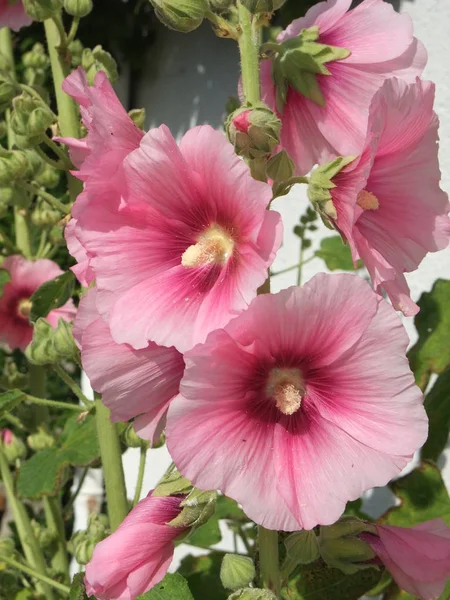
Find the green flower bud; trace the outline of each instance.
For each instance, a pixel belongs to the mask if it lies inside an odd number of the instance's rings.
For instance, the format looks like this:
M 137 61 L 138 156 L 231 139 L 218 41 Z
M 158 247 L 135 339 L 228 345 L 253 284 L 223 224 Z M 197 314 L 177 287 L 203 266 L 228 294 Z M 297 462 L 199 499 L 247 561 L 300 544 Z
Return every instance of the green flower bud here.
M 23 441 L 15 435 L 10 429 L 0 430 L 0 444 L 3 452 L 6 458 L 10 464 L 14 464 L 17 459 L 21 459 L 25 457 L 27 453 L 26 447 Z
M 62 225 L 55 225 L 50 231 L 49 236 L 49 240 L 52 245 L 59 245 L 63 240 L 64 239 L 63 234 L 63 230 L 61 226 Z
M 19 147 L 24 149 L 33 147 L 41 143 L 43 137 L 47 129 L 55 122 L 55 118 L 51 110 L 42 102 L 37 99 L 26 94 L 22 94 L 14 99 L 13 104 L 13 111 L 11 115 L 11 127 L 16 135 L 16 142 Z
M 50 18 L 57 13 L 61 6 L 59 0 L 23 0 L 23 4 L 26 12 L 34 21 L 43 21 Z
M 217 493 L 214 491 L 201 491 L 194 488 L 181 503 L 182 510 L 177 517 L 167 524 L 174 527 L 191 528 L 191 532 L 196 528 L 206 523 L 215 512 Z
M 88 15 L 92 11 L 93 5 L 92 0 L 63 0 L 64 10 L 70 15 L 78 18 L 82 18 Z
M 7 389 L 23 389 L 28 383 L 28 373 L 22 373 L 18 368 L 16 364 L 12 358 L 6 358 L 1 379 L 2 387 L 5 387 Z
M 34 534 L 38 541 L 42 549 L 46 549 L 50 548 L 53 543 L 56 539 L 56 534 L 53 533 L 48 529 L 39 524 L 34 518 L 31 522 Z
M 41 365 L 58 363 L 62 360 L 79 360 L 79 351 L 72 336 L 72 324 L 68 323 L 64 320 L 60 318 L 56 329 L 52 327 L 48 321 L 43 318 L 39 318 L 34 327 L 33 336 L 33 340 L 28 346 L 25 353 L 28 359 L 32 364 Z
M 51 208 L 46 202 L 42 201 L 43 202 L 38 202 L 31 215 L 31 220 L 34 225 L 38 227 L 46 227 L 53 226 L 61 220 L 61 216 L 60 212 Z
M 208 9 L 208 4 L 207 0 L 149 0 L 154 8 L 156 15 L 161 22 L 169 28 L 181 32 L 188 33 L 198 28 L 201 24 L 205 16 Z
M 269 590 L 258 589 L 254 588 L 247 588 L 236 591 L 228 597 L 228 600 L 277 600 L 276 596 Z
M 96 544 L 106 538 L 109 534 L 109 525 L 107 517 L 104 515 L 99 515 L 92 513 L 89 517 L 88 526 L 86 530 L 79 531 L 74 534 L 69 544 L 70 549 L 79 564 L 85 565 L 91 560 L 94 548 Z
M 44 47 L 41 43 L 37 43 L 33 45 L 31 50 L 23 54 L 22 58 L 24 66 L 34 69 L 44 69 L 48 67 L 50 63 Z
M 86 76 L 89 84 L 93 86 L 96 74 L 100 71 L 104 71 L 111 83 L 115 83 L 118 78 L 118 71 L 116 62 L 110 53 L 105 51 L 99 44 L 92 50 L 85 48 L 82 53 L 81 58 L 81 65 L 86 72 Z
M 145 121 L 146 115 L 145 107 L 140 109 L 133 109 L 128 112 L 128 115 L 138 128 L 143 129 Z
M 24 175 L 29 167 L 29 165 L 26 154 L 22 151 L 12 150 L 14 151 L 0 151 L 0 186 L 9 186 L 10 184 Z
M 9 77 L 5 76 L 0 71 L 0 108 L 2 111 L 7 108 L 16 94 L 16 87 L 13 81 L 10 80 Z
M 262 13 L 271 13 L 277 10 L 282 7 L 286 0 L 241 0 L 243 5 L 253 14 Z
M 44 163 L 43 167 L 39 174 L 35 178 L 38 183 L 48 189 L 52 189 L 56 187 L 59 183 L 60 179 L 60 171 L 57 169 L 46 163 Z
M 4 536 L 0 537 L 0 555 L 3 555 L 9 557 L 13 557 L 16 553 L 15 544 L 12 538 Z
M 71 42 L 68 47 L 71 59 L 71 65 L 75 68 L 81 65 L 82 57 L 84 47 L 80 40 L 77 39 Z
M 40 427 L 36 433 L 32 434 L 27 437 L 27 444 L 32 450 L 37 451 L 50 448 L 54 446 L 55 442 L 54 437 L 47 432 L 44 427 Z
M 235 6 L 233 0 L 208 0 L 210 9 L 214 12 L 220 13 L 229 11 L 231 7 L 231 6 Z
M 286 548 L 288 558 L 295 562 L 295 564 L 310 564 L 320 557 L 318 539 L 314 531 L 303 530 L 291 534 L 287 537 L 284 543 Z
M 144 440 L 137 435 L 132 424 L 130 424 L 125 430 L 123 434 L 123 438 L 124 442 L 128 447 L 133 448 L 149 448 L 149 442 L 146 440 Z
M 254 564 L 251 558 L 234 554 L 225 554 L 221 564 L 220 577 L 223 586 L 227 589 L 235 590 L 249 585 L 255 577 L 256 572 Z
M 251 108 L 240 108 L 228 117 L 226 125 L 227 136 L 235 148 L 237 154 L 241 155 L 249 159 L 260 159 L 269 157 L 272 152 L 279 143 L 279 139 L 281 128 L 281 122 L 271 110 L 262 104 Z

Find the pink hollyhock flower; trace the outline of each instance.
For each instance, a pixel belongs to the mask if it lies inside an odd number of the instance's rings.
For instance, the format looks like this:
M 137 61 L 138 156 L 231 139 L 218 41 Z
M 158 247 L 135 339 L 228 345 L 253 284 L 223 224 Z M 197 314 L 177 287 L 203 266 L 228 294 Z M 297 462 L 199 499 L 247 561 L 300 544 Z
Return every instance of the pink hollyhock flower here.
M 9 429 L 1 429 L 0 432 L 0 439 L 2 443 L 6 445 L 10 445 L 13 442 L 14 436 L 13 432 Z
M 208 126 L 197 127 L 186 133 L 178 146 L 165 125 L 147 132 L 138 148 L 126 158 L 123 166 L 128 189 L 120 206 L 104 202 L 94 203 L 77 218 L 76 235 L 90 258 L 98 289 L 97 308 L 110 327 L 112 338 L 118 343 L 128 343 L 136 349 L 146 348 L 149 340 L 166 347 L 174 346 L 181 352 L 204 340 L 209 332 L 224 325 L 248 306 L 265 280 L 281 241 L 282 227 L 279 213 L 265 210 L 273 194 L 267 184 L 253 180 L 247 165 L 235 155 L 232 146 L 221 133 Z
M 212 332 L 205 342 L 185 354 L 186 367 L 179 394 L 170 405 L 166 432 L 169 451 L 179 471 L 201 489 L 218 489 L 238 501 L 251 519 L 267 528 L 288 531 L 334 523 L 344 511 L 347 501 L 357 499 L 366 489 L 384 485 L 402 470 L 427 437 L 427 419 L 420 390 L 416 386 L 405 355 L 408 338 L 399 318 L 390 305 L 375 294 L 363 279 L 349 274 L 330 275 L 318 274 L 302 288 L 293 287 L 279 293 L 258 296 L 246 311 L 221 330 Z
M 173 556 L 175 539 L 184 532 L 184 528 L 178 528 L 168 525 L 181 511 L 180 504 L 184 497 L 155 497 L 150 494 L 139 502 L 113 534 L 96 545 L 91 561 L 87 565 L 85 574 L 86 592 L 99 600 L 132 600 L 150 589 L 162 580 L 167 571 Z
M 372 103 L 365 149 L 361 156 L 332 179 L 334 186 L 330 191 L 337 214 L 336 224 L 350 244 L 354 260 L 361 258 L 369 271 L 375 289 L 380 293 L 384 288 L 395 307 L 407 316 L 415 315 L 419 309 L 411 299 L 404 273 L 415 270 L 427 253 L 441 250 L 448 245 L 450 230 L 448 195 L 439 188 L 440 174 L 438 159 L 438 119 L 433 110 L 434 84 L 417 80 L 413 85 L 394 78 L 385 82 Z
M 32 24 L 32 19 L 26 14 L 21 0 L 0 0 L 0 28 L 4 27 L 8 27 L 15 31 L 17 31 L 23 27 Z
M 166 414 L 170 402 L 179 390 L 179 385 L 184 369 L 184 362 L 181 354 L 173 348 L 167 348 L 151 343 L 144 349 L 136 350 L 126 344 L 118 344 L 113 341 L 108 328 L 97 312 L 95 304 L 97 292 L 96 288 L 92 288 L 81 300 L 74 326 L 74 336 L 80 345 L 83 367 L 87 374 L 94 389 L 102 394 L 102 401 L 111 411 L 112 421 L 126 421 L 134 419 L 134 428 L 141 437 L 154 443 L 159 440 L 161 432 L 165 425 Z
M 287 150 L 294 161 L 298 174 L 302 175 L 308 172 L 314 164 L 322 162 L 327 154 L 350 155 L 358 154 L 364 140 L 372 97 L 386 78 L 396 75 L 410 81 L 422 73 L 427 59 L 425 48 L 413 35 L 413 27 L 409 15 L 396 13 L 391 5 L 381 0 L 366 0 L 350 11 L 351 0 L 328 0 L 311 7 L 305 17 L 294 20 L 278 38 L 279 43 L 295 38 L 302 30 L 317 26 L 319 30 L 318 43 L 345 49 L 351 53 L 347 58 L 325 63 L 330 75 L 315 75 L 325 102 L 323 107 L 290 87 L 282 115 L 281 145 Z M 275 108 L 275 93 L 270 60 L 262 63 L 262 84 L 263 98 L 271 108 Z
M 378 535 L 363 533 L 359 537 L 368 543 L 389 571 L 400 588 L 424 600 L 431 600 L 440 597 L 450 577 L 450 529 L 442 519 L 435 519 L 410 528 L 381 525 L 375 525 Z
M 3 288 L 3 293 L 0 297 L 0 340 L 6 343 L 12 350 L 17 348 L 24 350 L 32 339 L 33 328 L 29 321 L 29 316 L 31 308 L 30 298 L 37 289 L 45 282 L 54 278 L 63 273 L 56 263 L 46 259 L 42 259 L 31 262 L 18 255 L 8 256 L 1 267 L 9 272 L 10 280 Z M 70 300 L 60 308 L 52 310 L 46 318 L 52 326 L 56 327 L 60 317 L 69 322 L 75 317 L 76 311 L 73 302 Z

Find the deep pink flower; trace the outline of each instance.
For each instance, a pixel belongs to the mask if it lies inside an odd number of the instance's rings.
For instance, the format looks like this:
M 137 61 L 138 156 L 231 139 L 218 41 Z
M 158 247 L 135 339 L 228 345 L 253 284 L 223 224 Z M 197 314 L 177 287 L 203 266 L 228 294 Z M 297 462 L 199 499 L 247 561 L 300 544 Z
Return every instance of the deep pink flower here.
M 447 194 L 439 188 L 440 174 L 438 159 L 438 119 L 433 110 L 434 84 L 417 80 L 413 85 L 394 78 L 385 82 L 372 103 L 365 148 L 361 156 L 332 179 L 336 187 L 330 190 L 337 213 L 337 226 L 348 240 L 355 261 L 361 257 L 369 271 L 375 289 L 379 292 L 383 289 L 387 292 L 394 306 L 408 317 L 416 314 L 419 308 L 411 299 L 404 273 L 414 271 L 428 252 L 434 252 L 447 247 L 450 235 L 449 206 Z
M 319 274 L 301 288 L 293 287 L 276 294 L 259 295 L 244 313 L 229 323 L 225 329 L 211 333 L 205 342 L 185 354 L 186 369 L 178 395 L 170 405 L 166 432 L 169 451 L 179 471 L 201 489 L 218 489 L 238 501 L 251 519 L 270 529 L 293 530 L 334 523 L 343 512 L 347 501 L 359 498 L 362 492 L 374 486 L 383 486 L 405 466 L 427 437 L 427 420 L 420 391 L 416 386 L 405 355 L 408 339 L 400 320 L 390 305 L 375 294 L 364 280 L 354 275 L 333 275 Z
M 165 424 L 166 413 L 170 402 L 179 390 L 179 385 L 184 369 L 184 362 L 181 354 L 173 348 L 160 347 L 151 342 L 145 349 L 135 350 L 127 344 L 116 344 L 111 337 L 108 327 L 98 314 L 95 304 L 97 292 L 93 287 L 81 300 L 74 326 L 74 335 L 80 346 L 83 366 L 94 389 L 102 394 L 102 400 L 111 411 L 111 420 L 116 421 L 126 421 L 135 419 L 133 424 L 136 432 L 143 438 L 155 443 L 159 438 Z
M 243 133 L 247 133 L 250 126 L 250 117 L 252 113 L 252 110 L 247 110 L 240 113 L 233 118 L 232 122 L 235 128 L 239 131 Z
M 172 559 L 174 550 L 174 541 L 185 529 L 166 525 L 179 514 L 183 496 L 171 497 L 156 497 L 149 495 L 136 505 L 114 533 L 96 545 L 92 558 L 86 567 L 85 580 L 87 594 L 101 600 L 133 600 L 161 581 L 166 573 Z
M 423 600 L 430 600 L 440 597 L 450 576 L 450 529 L 442 519 L 435 519 L 410 528 L 381 525 L 376 525 L 378 536 L 368 533 L 364 533 L 359 536 L 370 545 L 379 558 L 390 572 L 400 588 Z
M 232 146 L 221 133 L 208 126 L 197 127 L 186 133 L 178 147 L 166 126 L 148 131 L 138 148 L 126 158 L 123 168 L 128 188 L 120 206 L 106 202 L 92 203 L 79 217 L 75 228 L 76 236 L 90 258 L 98 289 L 97 308 L 110 327 L 112 338 L 118 343 L 127 343 L 137 349 L 146 348 L 149 341 L 183 351 L 204 340 L 210 331 L 221 327 L 247 307 L 264 281 L 281 241 L 282 227 L 279 213 L 265 210 L 273 194 L 267 184 L 253 180 L 247 165 L 235 155 Z
M 346 59 L 325 63 L 331 75 L 316 75 L 325 101 L 325 107 L 321 107 L 290 87 L 282 116 L 281 144 L 289 153 L 294 161 L 298 174 L 306 174 L 315 163 L 321 163 L 327 154 L 350 155 L 357 154 L 364 142 L 371 99 L 386 78 L 396 75 L 410 81 L 421 74 L 427 60 L 426 52 L 421 43 L 413 37 L 413 25 L 408 15 L 396 13 L 391 5 L 381 0 L 366 0 L 350 11 L 351 0 L 328 0 L 311 7 L 305 17 L 295 20 L 277 37 L 280 43 L 299 35 L 302 29 L 318 26 L 320 35 L 318 43 L 344 48 L 352 52 Z M 262 89 L 264 99 L 271 108 L 275 107 L 274 92 L 270 60 L 262 63 Z
M 6 445 L 10 445 L 13 441 L 14 437 L 14 433 L 9 429 L 1 429 L 0 432 L 0 439 L 2 443 Z
M 8 27 L 15 31 L 17 31 L 23 27 L 32 24 L 32 19 L 26 14 L 21 0 L 0 0 L 0 28 L 4 27 Z
M 33 328 L 29 321 L 29 315 L 31 307 L 29 300 L 35 291 L 45 282 L 54 278 L 63 273 L 56 263 L 46 259 L 41 259 L 31 262 L 18 255 L 8 256 L 1 267 L 9 272 L 11 280 L 4 286 L 3 293 L 0 297 L 0 340 L 6 343 L 12 349 L 18 348 L 24 350 L 31 340 Z M 66 304 L 59 308 L 51 311 L 46 318 L 52 326 L 56 327 L 60 317 L 69 322 L 75 317 L 76 309 L 70 299 Z

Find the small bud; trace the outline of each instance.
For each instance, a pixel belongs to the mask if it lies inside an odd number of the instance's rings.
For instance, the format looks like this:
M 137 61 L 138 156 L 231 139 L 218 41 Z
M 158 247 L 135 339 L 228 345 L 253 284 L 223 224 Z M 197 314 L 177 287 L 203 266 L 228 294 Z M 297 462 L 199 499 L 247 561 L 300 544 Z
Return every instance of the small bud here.
M 14 83 L 6 73 L 0 71 L 0 108 L 2 109 L 7 108 L 12 100 L 16 94 L 16 87 Z
M 59 0 L 22 0 L 24 5 L 25 11 L 34 21 L 44 21 L 50 18 L 57 13 L 60 8 L 60 4 Z
M 31 50 L 23 54 L 22 60 L 25 67 L 29 67 L 35 69 L 44 69 L 48 67 L 50 63 L 44 47 L 41 43 L 37 43 L 33 45 Z
M 72 333 L 72 324 L 71 324 L 60 318 L 56 329 L 52 327 L 48 321 L 43 318 L 39 318 L 35 324 L 33 334 L 33 340 L 28 346 L 25 353 L 28 359 L 32 364 L 41 365 L 58 363 L 62 360 L 79 360 L 79 350 L 75 343 Z
M 19 147 L 23 149 L 30 148 L 39 144 L 44 136 L 47 129 L 55 122 L 55 118 L 51 110 L 42 102 L 37 99 L 26 94 L 22 94 L 14 99 L 13 104 L 13 111 L 11 115 L 11 127 L 16 135 L 16 142 Z
M 290 534 L 284 541 L 288 557 L 293 560 L 297 564 L 310 564 L 320 557 L 318 539 L 314 531 L 303 530 Z
M 140 109 L 133 109 L 128 112 L 128 115 L 138 128 L 143 129 L 145 121 L 146 115 L 145 107 Z
M 235 590 L 249 585 L 255 577 L 255 567 L 251 558 L 234 554 L 225 554 L 221 564 L 220 577 L 223 586 L 227 589 Z
M 54 189 L 59 184 L 60 178 L 60 171 L 57 169 L 46 163 L 45 162 L 42 169 L 39 174 L 35 178 L 38 183 L 48 189 Z
M 108 520 L 105 515 L 92 513 L 89 517 L 88 526 L 86 530 L 79 531 L 74 534 L 69 544 L 72 553 L 79 564 L 84 565 L 88 563 L 91 559 L 95 545 L 107 537 L 109 533 L 108 526 Z
M 174 527 L 191 528 L 191 531 L 207 522 L 215 512 L 217 493 L 214 491 L 201 491 L 194 488 L 181 503 L 182 510 L 177 517 L 167 524 Z
M 92 50 L 86 48 L 82 51 L 81 60 L 81 65 L 85 71 L 89 85 L 93 85 L 96 74 L 100 71 L 104 71 L 111 83 L 115 83 L 118 78 L 118 71 L 116 62 L 110 53 L 106 51 L 99 45 Z
M 3 555 L 9 557 L 13 557 L 16 553 L 15 544 L 13 538 L 4 536 L 0 537 L 0 555 Z
M 271 178 L 275 182 L 280 182 L 287 181 L 293 177 L 294 173 L 294 164 L 286 150 L 282 150 L 270 158 L 267 163 L 266 170 L 267 176 Z
M 282 7 L 286 0 L 241 0 L 242 4 L 253 14 L 262 13 L 271 13 L 277 10 Z
M 84 47 L 80 40 L 76 39 L 69 44 L 68 49 L 70 54 L 71 62 L 72 66 L 75 68 L 81 65 L 83 51 Z
M 25 457 L 27 453 L 26 447 L 23 441 L 14 434 L 11 430 L 7 429 L 3 429 L 0 433 L 0 441 L 3 452 L 6 458 L 10 464 L 14 464 L 17 459 L 21 459 Z
M 74 17 L 78 18 L 82 18 L 88 15 L 92 11 L 93 5 L 92 0 L 63 0 L 64 10 L 69 14 Z
M 53 447 L 55 443 L 54 437 L 47 432 L 43 427 L 40 427 L 37 432 L 28 436 L 27 441 L 28 446 L 33 450 L 36 451 L 47 449 Z
M 268 158 L 279 142 L 279 137 L 281 129 L 281 122 L 271 110 L 263 105 L 259 105 L 253 108 L 240 108 L 228 117 L 226 125 L 227 134 L 228 138 L 234 146 L 237 154 L 241 155 L 249 159 L 255 159 Z
M 41 548 L 46 549 L 50 548 L 53 543 L 56 539 L 56 534 L 53 533 L 48 529 L 44 527 L 35 520 L 33 519 L 31 522 L 34 534 L 38 541 Z
M 208 4 L 207 0 L 149 0 L 154 8 L 156 15 L 161 22 L 169 28 L 181 32 L 188 33 L 198 28 L 201 24 L 205 16 L 208 9 Z
M 2 386 L 8 389 L 22 389 L 27 386 L 29 378 L 27 373 L 23 373 L 18 369 L 17 365 L 12 358 L 6 358 L 5 360 L 2 377 L 1 376 Z M 1 288 L 0 293 L 1 295 Z
M 8 186 L 16 180 L 24 175 L 29 167 L 29 165 L 26 154 L 22 151 L 12 150 L 14 151 L 2 151 L 0 154 L 0 185 L 4 186 Z
M 236 591 L 228 597 L 228 600 L 277 600 L 276 596 L 269 590 L 258 589 L 254 588 L 247 588 Z
M 149 442 L 139 437 L 136 433 L 132 424 L 130 424 L 125 430 L 123 434 L 123 439 L 126 445 L 131 448 L 149 448 Z
M 31 220 L 33 224 L 37 227 L 47 227 L 52 226 L 59 222 L 61 218 L 60 212 L 51 208 L 46 202 L 42 201 L 37 203 L 31 215 Z
M 221 13 L 229 11 L 234 4 L 233 0 L 208 0 L 210 9 L 214 12 Z

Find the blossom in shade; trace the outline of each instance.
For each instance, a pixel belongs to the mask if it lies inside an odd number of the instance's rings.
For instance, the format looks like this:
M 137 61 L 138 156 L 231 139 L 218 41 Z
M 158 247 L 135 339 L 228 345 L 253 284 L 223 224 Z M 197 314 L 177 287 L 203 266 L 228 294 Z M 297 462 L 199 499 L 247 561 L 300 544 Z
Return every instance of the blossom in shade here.
M 327 0 L 312 7 L 304 17 L 295 20 L 278 37 L 278 44 L 299 36 L 302 30 L 314 27 L 319 27 L 318 43 L 350 51 L 346 58 L 325 63 L 330 74 L 315 74 L 324 102 L 322 106 L 289 87 L 282 115 L 281 143 L 294 161 L 298 175 L 302 175 L 308 172 L 315 163 L 322 163 L 326 154 L 350 155 L 357 154 L 363 144 L 369 113 L 371 99 L 386 78 L 396 75 L 409 81 L 420 75 L 426 63 L 427 56 L 424 47 L 413 35 L 412 21 L 408 15 L 396 13 L 390 4 L 382 0 L 365 0 L 350 11 L 351 0 Z M 271 72 L 271 61 L 267 60 L 262 63 L 262 89 L 263 99 L 271 108 L 275 108 L 275 90 Z
M 0 341 L 5 342 L 12 350 L 17 348 L 24 350 L 32 339 L 33 328 L 29 321 L 29 316 L 31 309 L 30 299 L 34 292 L 45 282 L 54 278 L 63 273 L 56 263 L 46 259 L 40 259 L 32 262 L 18 255 L 8 256 L 1 267 L 10 273 L 10 281 L 4 285 L 2 294 L 0 298 Z M 76 311 L 73 303 L 70 299 L 66 304 L 59 308 L 53 310 L 45 317 L 53 327 L 57 326 L 60 317 L 69 322 L 75 317 Z
M 423 600 L 431 600 L 440 597 L 450 577 L 450 529 L 442 519 L 435 519 L 410 528 L 382 525 L 376 525 L 377 535 L 370 533 L 362 533 L 359 537 L 368 543 L 381 561 L 389 571 L 400 588 Z
M 162 580 L 167 571 L 173 556 L 175 539 L 184 532 L 184 528 L 174 527 L 167 524 L 179 515 L 183 496 L 163 497 L 155 497 L 150 494 L 137 504 L 114 533 L 96 545 L 91 561 L 87 565 L 85 574 L 86 592 L 99 600 L 132 600 L 150 589 Z
M 270 185 L 252 179 L 248 166 L 235 155 L 232 146 L 221 133 L 208 126 L 196 127 L 185 134 L 178 146 L 165 125 L 148 132 L 142 140 L 139 148 L 128 155 L 123 166 L 128 190 L 119 205 L 96 201 L 78 216 L 75 233 L 88 256 L 96 279 L 98 310 L 110 327 L 112 338 L 118 343 L 128 343 L 136 349 L 146 348 L 149 340 L 166 347 L 174 346 L 182 352 L 205 340 L 208 332 L 221 327 L 246 308 L 264 282 L 281 242 L 282 226 L 279 213 L 266 210 L 272 196 Z
M 411 299 L 404 273 L 415 270 L 427 253 L 441 250 L 449 244 L 450 228 L 448 195 L 439 188 L 440 174 L 438 159 L 438 119 L 433 110 L 434 84 L 418 80 L 411 85 L 395 78 L 385 82 L 372 103 L 365 149 L 359 157 L 332 179 L 334 186 L 330 191 L 337 214 L 336 225 L 348 241 L 355 261 L 361 258 L 369 271 L 374 287 L 379 293 L 384 288 L 395 307 L 409 317 L 418 312 L 418 307 Z
M 81 354 L 83 367 L 89 378 L 93 388 L 102 394 L 102 400 L 111 411 L 112 421 L 125 421 L 134 419 L 134 428 L 141 437 L 154 443 L 158 440 L 165 423 L 165 419 L 169 403 L 179 390 L 179 385 L 184 369 L 184 362 L 181 354 L 173 348 L 160 347 L 150 342 L 145 349 L 135 350 L 127 344 L 118 344 L 113 341 L 108 328 L 97 312 L 95 304 L 97 291 L 94 286 L 81 300 L 74 326 L 74 335 L 81 348 Z
M 8 27 L 15 31 L 17 31 L 23 27 L 31 24 L 32 20 L 25 12 L 24 7 L 21 0 L 0 0 L 0 29 L 3 27 Z
M 169 451 L 179 471 L 200 489 L 217 489 L 238 501 L 251 519 L 269 529 L 294 530 L 334 523 L 344 511 L 347 501 L 357 499 L 366 489 L 384 485 L 402 470 L 427 437 L 427 418 L 422 403 L 422 394 L 416 386 L 405 355 L 408 338 L 398 316 L 389 304 L 373 292 L 367 282 L 355 275 L 344 274 L 334 275 L 319 274 L 301 288 L 293 287 L 279 293 L 258 296 L 244 313 L 229 323 L 225 329 L 211 333 L 206 341 L 185 354 L 186 367 L 179 394 L 170 405 L 166 432 Z

